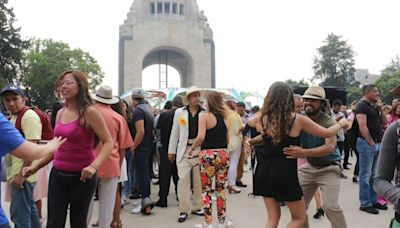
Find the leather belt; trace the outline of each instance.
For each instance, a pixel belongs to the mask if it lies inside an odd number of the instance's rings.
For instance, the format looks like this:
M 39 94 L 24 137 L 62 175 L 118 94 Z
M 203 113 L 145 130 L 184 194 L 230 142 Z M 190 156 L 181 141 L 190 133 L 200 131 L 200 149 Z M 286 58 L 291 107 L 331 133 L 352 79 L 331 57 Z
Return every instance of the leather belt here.
M 310 162 L 310 165 L 317 169 L 321 169 L 326 167 L 336 165 L 340 166 L 340 163 L 337 161 L 333 161 L 326 164 L 322 165 L 312 165 Z

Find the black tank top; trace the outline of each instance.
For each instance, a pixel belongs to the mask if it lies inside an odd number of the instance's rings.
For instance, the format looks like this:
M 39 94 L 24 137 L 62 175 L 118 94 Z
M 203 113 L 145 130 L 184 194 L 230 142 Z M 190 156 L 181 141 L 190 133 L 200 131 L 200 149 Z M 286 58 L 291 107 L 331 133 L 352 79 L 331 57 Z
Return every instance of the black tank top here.
M 206 130 L 206 133 L 204 141 L 201 147 L 201 149 L 218 149 L 227 148 L 227 128 L 223 119 L 222 115 L 215 113 L 213 113 L 216 118 L 217 122 L 215 126 L 212 128 Z
M 300 146 L 300 136 L 296 137 L 292 137 L 288 135 L 284 135 L 281 140 L 277 145 L 273 144 L 272 139 L 272 137 L 266 134 L 266 131 L 264 136 L 263 134 L 263 142 L 264 142 L 262 155 L 271 156 L 278 156 L 285 157 L 284 153 L 283 155 L 283 150 L 285 147 L 289 147 L 291 145 L 296 146 Z M 289 134 L 296 118 L 296 115 L 295 115 L 290 125 L 289 126 Z

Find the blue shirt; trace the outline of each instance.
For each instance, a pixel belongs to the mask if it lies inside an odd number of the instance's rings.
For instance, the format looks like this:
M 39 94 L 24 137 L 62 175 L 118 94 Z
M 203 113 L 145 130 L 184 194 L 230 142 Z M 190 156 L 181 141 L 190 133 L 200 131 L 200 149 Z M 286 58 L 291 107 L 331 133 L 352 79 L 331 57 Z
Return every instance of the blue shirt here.
M 14 150 L 22 144 L 25 140 L 19 132 L 19 131 L 14 128 L 11 124 L 4 116 L 1 112 L 0 114 L 0 133 L 1 131 L 0 140 L 0 157 L 2 157 L 10 152 Z
M 2 157 L 7 154 L 14 150 L 24 143 L 25 140 L 19 132 L 19 131 L 14 128 L 11 124 L 4 116 L 0 111 L 0 133 L 1 131 L 0 138 L 0 157 Z M 8 224 L 8 220 L 1 206 L 0 207 L 0 225 Z M 0 176 L 1 174 L 1 166 L 0 168 Z
M 336 144 L 334 151 L 330 154 L 323 157 L 308 157 L 307 159 L 308 163 L 309 163 L 314 166 L 322 166 L 330 163 L 336 161 L 340 161 L 341 158 L 339 149 L 338 148 Z M 319 137 L 313 136 L 302 131 L 301 134 L 301 146 L 304 148 L 315 148 L 321 146 L 325 144 L 325 138 L 321 138 Z M 321 112 L 319 116 L 315 119 L 313 121 L 323 127 L 328 128 L 336 124 L 336 121 L 326 114 Z

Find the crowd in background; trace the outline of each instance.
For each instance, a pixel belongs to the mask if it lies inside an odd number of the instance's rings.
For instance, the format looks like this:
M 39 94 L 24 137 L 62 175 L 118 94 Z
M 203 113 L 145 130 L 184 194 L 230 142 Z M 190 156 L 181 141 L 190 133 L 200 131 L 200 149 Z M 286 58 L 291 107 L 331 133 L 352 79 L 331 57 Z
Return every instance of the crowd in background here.
M 71 227 L 122 227 L 121 208 L 132 204 L 130 211 L 134 214 L 150 215 L 155 207 L 168 207 L 171 179 L 178 204 L 177 221 L 182 224 L 190 216 L 203 216 L 205 221 L 196 227 L 213 227 L 212 202 L 216 202 L 219 227 L 234 227 L 233 223 L 226 216 L 227 193 L 238 194 L 249 184 L 242 181 L 245 166 L 254 171 L 253 191 L 254 195 L 263 197 L 267 214 L 266 227 L 277 227 L 280 219 L 280 207 L 288 205 L 292 218 L 287 227 L 308 227 L 307 209 L 313 197 L 318 208 L 313 217 L 317 219 L 326 214 L 333 227 L 343 228 L 348 226 L 343 212 L 338 203 L 341 181 L 348 179 L 343 171 L 355 166 L 352 181 L 359 184 L 360 211 L 376 215 L 381 210 L 387 210 L 388 203 L 399 204 L 400 190 L 391 184 L 393 174 L 399 160 L 397 151 L 400 109 L 396 98 L 391 105 L 383 104 L 375 85 L 364 85 L 362 98 L 347 105 L 343 101 L 326 97 L 325 90 L 318 86 L 310 86 L 303 95 L 294 94 L 291 88 L 283 82 L 275 82 L 269 89 L 262 107 L 249 107 L 244 103 L 225 99 L 223 94 L 191 87 L 184 96 L 177 96 L 166 102 L 162 111 L 149 106 L 144 89 L 133 89 L 129 102 L 114 96 L 111 87 L 104 85 L 93 93 L 89 94 L 89 83 L 85 74 L 80 71 L 73 70 L 62 73 L 56 83 L 55 92 L 59 100 L 52 109 L 42 112 L 36 108 L 28 106 L 24 91 L 17 85 L 9 85 L 3 88 L 0 94 L 9 120 L 25 139 L 37 144 L 44 144 L 54 136 L 68 139 L 53 153 L 49 153 L 33 162 L 8 154 L 2 160 L 2 181 L 6 182 L 5 198 L 10 204 L 10 218 L 16 227 L 40 227 L 45 224 L 50 228 L 64 227 L 68 212 Z M 158 199 L 154 202 L 151 198 L 151 184 L 159 185 Z M 9 227 L 9 222 L 5 216 L 0 216 L 0 227 Z M 47 216 L 42 214 L 42 200 L 47 196 Z M 93 203 L 97 199 L 99 204 L 98 212 L 93 213 Z M 400 220 L 397 211 L 392 223 L 393 228 Z M 356 157 L 355 164 L 348 162 L 351 155 Z

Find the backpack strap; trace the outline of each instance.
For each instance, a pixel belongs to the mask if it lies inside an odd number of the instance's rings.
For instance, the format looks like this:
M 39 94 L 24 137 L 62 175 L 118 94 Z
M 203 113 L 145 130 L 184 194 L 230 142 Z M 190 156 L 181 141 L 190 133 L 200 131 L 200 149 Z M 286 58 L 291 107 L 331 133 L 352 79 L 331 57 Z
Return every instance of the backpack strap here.
M 18 113 L 17 118 L 15 124 L 15 128 L 20 132 L 23 137 L 24 135 L 22 128 L 22 118 L 26 111 L 27 111 L 32 108 L 26 106 Z

